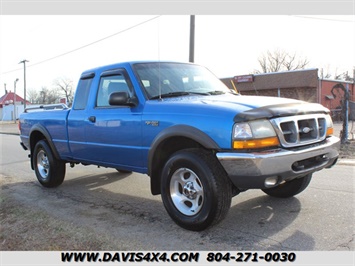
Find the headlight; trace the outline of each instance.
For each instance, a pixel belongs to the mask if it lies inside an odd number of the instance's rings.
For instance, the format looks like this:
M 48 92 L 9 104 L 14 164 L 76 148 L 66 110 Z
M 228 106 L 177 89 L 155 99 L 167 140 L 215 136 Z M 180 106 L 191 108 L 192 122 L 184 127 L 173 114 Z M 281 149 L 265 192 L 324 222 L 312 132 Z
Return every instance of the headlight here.
M 234 149 L 252 149 L 279 146 L 279 141 L 276 135 L 274 128 L 268 120 L 258 120 L 242 123 L 238 123 L 234 125 L 232 139 Z

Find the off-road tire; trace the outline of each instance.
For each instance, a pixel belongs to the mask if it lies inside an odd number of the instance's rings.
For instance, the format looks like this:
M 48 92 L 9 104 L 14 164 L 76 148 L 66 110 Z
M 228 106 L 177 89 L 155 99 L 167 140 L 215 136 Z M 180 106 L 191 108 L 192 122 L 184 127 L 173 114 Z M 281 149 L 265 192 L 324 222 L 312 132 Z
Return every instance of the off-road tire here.
M 219 163 L 216 157 L 213 156 L 211 152 L 200 149 L 188 149 L 176 152 L 166 162 L 162 172 L 161 181 L 161 192 L 162 200 L 167 211 L 171 218 L 180 226 L 186 229 L 194 231 L 200 231 L 223 220 L 227 214 L 231 204 L 232 192 L 232 185 L 224 170 Z
M 36 144 L 32 154 L 33 164 L 38 181 L 45 187 L 56 187 L 62 184 L 65 176 L 66 167 L 64 161 L 59 160 L 55 158 L 51 149 L 45 140 L 41 140 Z

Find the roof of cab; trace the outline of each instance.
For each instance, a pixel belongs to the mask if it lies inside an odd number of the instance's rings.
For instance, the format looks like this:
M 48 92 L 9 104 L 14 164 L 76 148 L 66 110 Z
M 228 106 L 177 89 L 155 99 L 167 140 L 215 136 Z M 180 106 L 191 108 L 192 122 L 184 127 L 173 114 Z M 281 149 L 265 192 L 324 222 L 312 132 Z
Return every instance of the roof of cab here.
M 130 61 L 117 63 L 106 65 L 105 65 L 90 69 L 84 71 L 81 76 L 87 76 L 88 74 L 92 74 L 112 69 L 120 68 L 125 67 L 130 67 L 135 64 L 140 63 L 183 63 L 190 64 L 192 63 L 184 62 L 166 61 L 147 60 L 143 61 Z

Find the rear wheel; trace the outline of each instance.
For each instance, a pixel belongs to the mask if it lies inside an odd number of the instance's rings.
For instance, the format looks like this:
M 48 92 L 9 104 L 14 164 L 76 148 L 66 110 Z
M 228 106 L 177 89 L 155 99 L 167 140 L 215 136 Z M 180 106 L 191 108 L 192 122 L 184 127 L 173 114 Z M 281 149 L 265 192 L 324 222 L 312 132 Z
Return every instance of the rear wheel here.
M 290 181 L 283 183 L 276 187 L 268 189 L 262 189 L 264 190 L 262 191 L 271 196 L 281 198 L 286 198 L 291 197 L 300 193 L 304 190 L 306 189 L 310 182 L 313 174 L 309 174 L 305 176 L 300 178 L 294 179 Z
M 45 140 L 40 140 L 35 146 L 33 154 L 33 163 L 38 181 L 45 187 L 54 187 L 59 186 L 63 182 L 65 175 L 65 162 L 62 161 L 55 158 L 52 151 L 49 146 Z
M 196 231 L 200 231 L 222 220 L 227 214 L 231 204 L 232 192 L 231 184 L 226 174 L 215 157 L 207 151 L 196 149 L 179 151 L 172 155 L 163 168 L 161 184 L 161 194 L 164 205 L 169 215 L 177 224 L 186 229 Z

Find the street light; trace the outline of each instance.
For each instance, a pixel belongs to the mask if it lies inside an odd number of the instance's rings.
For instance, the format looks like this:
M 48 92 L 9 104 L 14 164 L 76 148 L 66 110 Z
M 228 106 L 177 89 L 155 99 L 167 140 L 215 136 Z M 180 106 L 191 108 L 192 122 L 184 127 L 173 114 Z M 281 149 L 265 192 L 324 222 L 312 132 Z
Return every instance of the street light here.
M 29 61 L 25 59 L 21 61 L 20 60 L 19 64 L 23 63 L 24 65 L 24 109 L 26 109 L 26 62 L 30 62 Z
M 16 84 L 19 80 L 17 77 L 16 80 L 14 82 L 14 120 L 16 124 L 16 115 L 17 117 L 16 112 L 17 114 L 16 109 Z

